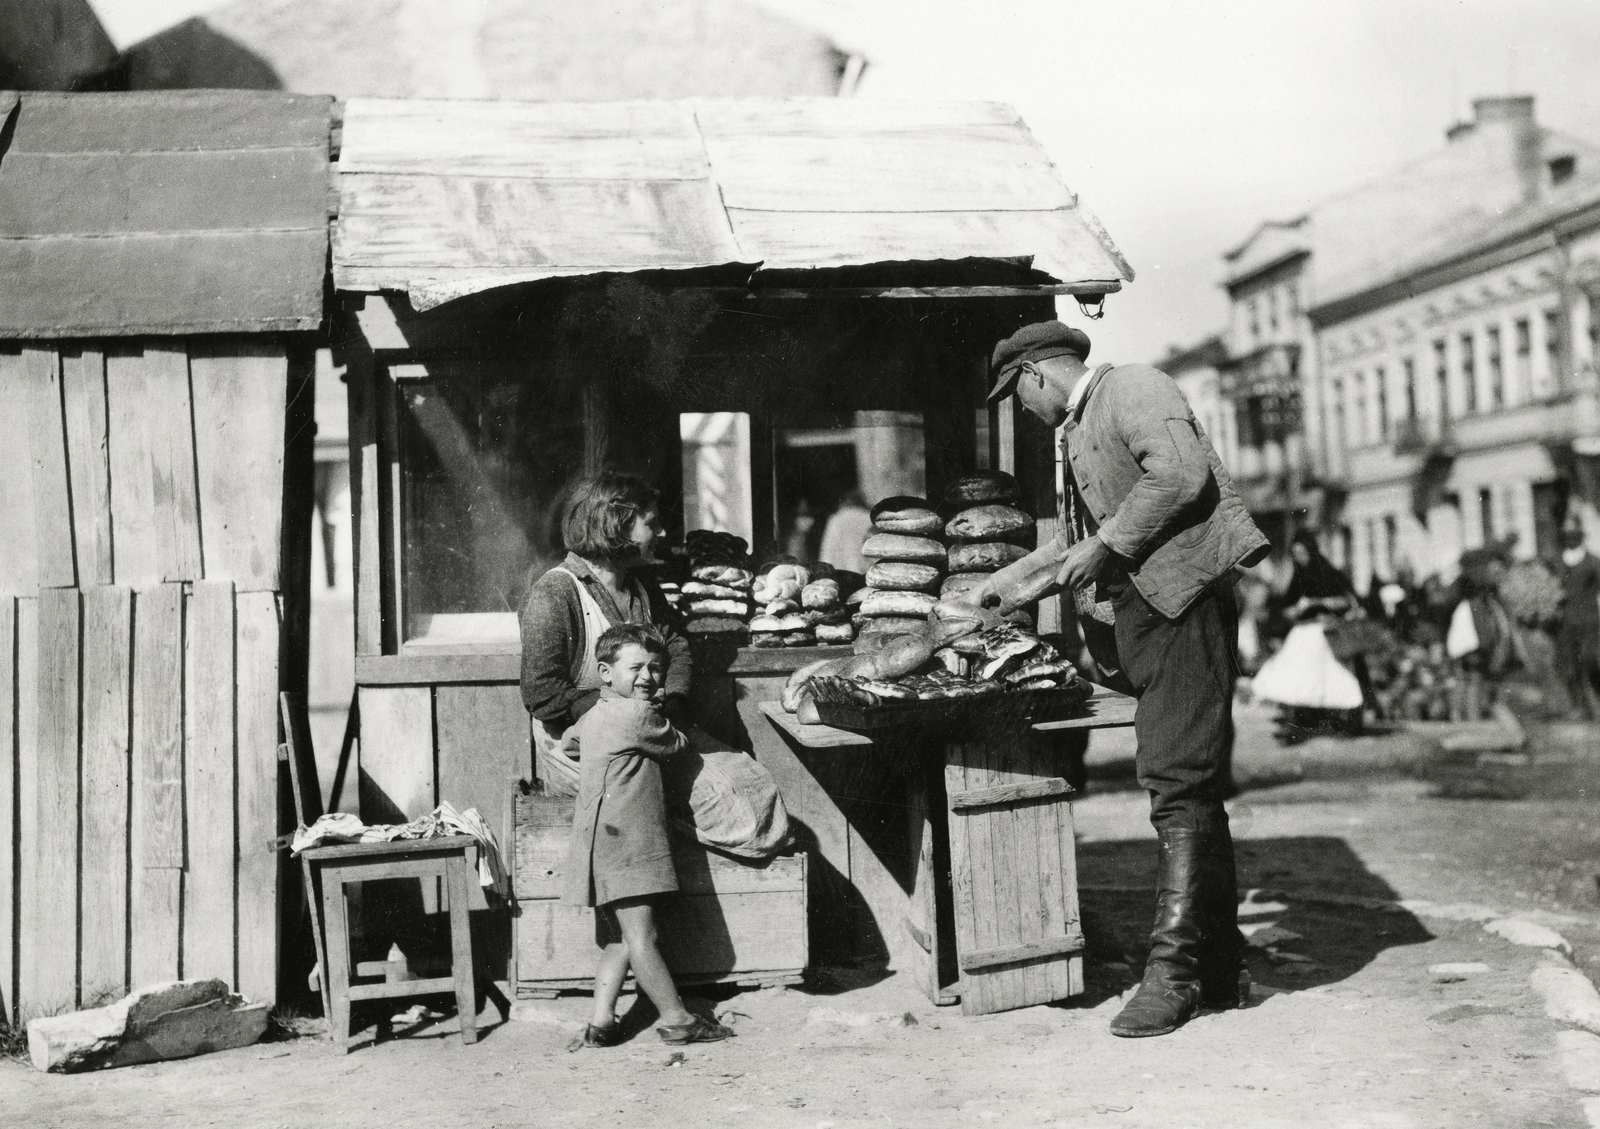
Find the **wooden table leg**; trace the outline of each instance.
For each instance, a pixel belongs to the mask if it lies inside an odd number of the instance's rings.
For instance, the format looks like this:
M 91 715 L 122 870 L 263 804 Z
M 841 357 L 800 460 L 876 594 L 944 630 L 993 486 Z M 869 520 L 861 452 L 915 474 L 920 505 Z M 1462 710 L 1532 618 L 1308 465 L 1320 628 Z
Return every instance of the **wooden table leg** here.
M 328 958 L 324 965 L 324 974 L 332 1007 L 328 1017 L 330 1037 L 336 1050 L 348 1054 L 350 1040 L 351 1004 L 349 995 L 351 963 L 347 910 L 344 889 L 344 871 L 338 866 L 320 867 L 324 915 L 327 932 L 326 954 Z
M 463 1043 L 470 1044 L 477 1042 L 475 971 L 468 905 L 474 874 L 463 853 L 449 857 L 446 868 L 451 926 L 452 968 Z

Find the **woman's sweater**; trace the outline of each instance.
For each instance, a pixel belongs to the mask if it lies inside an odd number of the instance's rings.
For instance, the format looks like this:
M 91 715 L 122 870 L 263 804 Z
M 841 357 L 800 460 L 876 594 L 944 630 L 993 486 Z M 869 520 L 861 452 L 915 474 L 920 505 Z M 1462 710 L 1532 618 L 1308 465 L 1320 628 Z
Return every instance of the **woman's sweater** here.
M 599 689 L 578 689 L 585 657 L 585 630 L 582 606 L 571 579 L 558 573 L 546 573 L 530 586 L 519 615 L 522 644 L 521 689 L 525 706 L 534 717 L 561 729 L 575 722 L 597 701 Z M 680 616 L 654 584 L 646 580 L 639 581 L 647 600 L 629 599 L 627 608 L 619 606 L 583 559 L 569 552 L 561 566 L 577 576 L 612 624 L 641 623 L 653 625 L 666 642 L 669 662 L 665 682 L 666 701 L 687 700 L 692 676 L 692 659 Z

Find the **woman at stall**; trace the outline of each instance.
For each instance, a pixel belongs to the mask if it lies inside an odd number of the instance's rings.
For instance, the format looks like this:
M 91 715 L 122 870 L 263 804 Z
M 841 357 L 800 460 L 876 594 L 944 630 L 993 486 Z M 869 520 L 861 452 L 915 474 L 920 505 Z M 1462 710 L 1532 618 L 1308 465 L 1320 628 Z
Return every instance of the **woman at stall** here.
M 701 843 L 740 857 L 765 858 L 786 847 L 791 840 L 787 813 L 770 773 L 749 756 L 717 740 L 694 723 L 690 706 L 693 660 L 681 617 L 641 569 L 655 562 L 654 547 L 661 534 L 658 493 L 640 477 L 605 471 L 576 483 L 562 512 L 561 532 L 567 558 L 531 584 L 520 614 L 523 700 L 535 722 L 532 727 L 539 777 L 547 795 L 577 796 L 582 750 L 563 737 L 598 700 L 603 686 L 595 649 L 600 636 L 612 627 L 629 624 L 652 627 L 663 640 L 667 659 L 660 712 L 689 738 L 689 750 L 673 758 L 666 772 L 670 814 Z
M 531 585 L 519 616 L 522 645 L 521 686 L 524 703 L 535 721 L 533 732 L 541 777 L 548 793 L 576 795 L 578 765 L 560 750 L 561 735 L 597 702 L 602 687 L 594 651 L 597 640 L 608 628 L 624 624 L 652 626 L 665 642 L 667 663 L 661 711 L 679 728 L 689 729 L 689 696 L 693 661 L 680 618 L 654 583 L 638 574 L 641 567 L 655 562 L 654 547 L 661 534 L 658 493 L 640 477 L 605 471 L 576 483 L 562 512 L 561 531 L 567 557 Z

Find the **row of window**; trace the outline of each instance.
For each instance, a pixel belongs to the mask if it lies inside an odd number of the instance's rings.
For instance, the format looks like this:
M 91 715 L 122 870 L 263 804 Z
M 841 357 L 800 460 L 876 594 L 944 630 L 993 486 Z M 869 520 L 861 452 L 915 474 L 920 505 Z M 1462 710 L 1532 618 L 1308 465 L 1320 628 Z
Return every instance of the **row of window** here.
M 1485 327 L 1480 351 L 1478 334 L 1470 329 L 1455 336 L 1455 366 L 1457 394 L 1452 394 L 1451 338 L 1442 336 L 1431 343 L 1432 403 L 1440 420 L 1498 410 L 1534 396 L 1532 324 L 1525 316 L 1512 322 L 1510 340 L 1505 339 L 1500 324 Z M 1360 446 L 1389 441 L 1399 420 L 1414 421 L 1424 414 L 1418 356 L 1400 358 L 1398 388 L 1391 389 L 1391 370 L 1385 364 L 1352 376 L 1348 382 L 1336 378 L 1329 384 L 1336 446 Z M 1560 310 L 1552 309 L 1544 312 L 1544 345 L 1550 374 L 1558 371 L 1561 342 Z M 1350 396 L 1350 428 L 1346 429 L 1346 395 Z M 1391 393 L 1398 393 L 1398 403 L 1392 401 Z
M 1264 319 L 1270 333 L 1276 335 L 1282 324 L 1293 321 L 1301 309 L 1297 283 L 1290 281 L 1281 288 L 1274 287 L 1249 299 L 1246 306 L 1251 344 L 1258 344 L 1262 341 Z

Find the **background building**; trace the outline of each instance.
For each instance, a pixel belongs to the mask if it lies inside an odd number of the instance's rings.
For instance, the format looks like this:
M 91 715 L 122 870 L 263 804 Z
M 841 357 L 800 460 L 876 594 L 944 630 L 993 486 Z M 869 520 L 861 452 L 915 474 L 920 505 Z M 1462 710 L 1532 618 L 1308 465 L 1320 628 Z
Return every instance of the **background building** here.
M 1211 358 L 1222 415 L 1232 419 L 1227 460 L 1247 504 L 1280 551 L 1300 525 L 1318 529 L 1328 551 L 1364 588 L 1372 575 L 1451 573 L 1461 549 L 1516 533 L 1518 554 L 1546 551 L 1571 498 L 1588 498 L 1585 373 L 1592 373 L 1581 235 L 1600 168 L 1600 146 L 1539 126 L 1529 95 L 1476 99 L 1473 120 L 1452 125 L 1442 148 L 1286 221 L 1268 221 L 1223 257 L 1230 313 L 1222 358 L 1206 343 L 1177 356 L 1192 369 L 1196 353 Z M 1209 396 L 1204 379 L 1190 375 L 1198 393 Z

